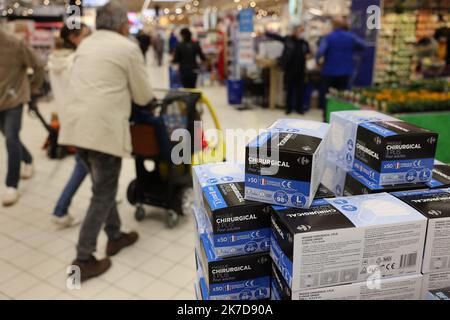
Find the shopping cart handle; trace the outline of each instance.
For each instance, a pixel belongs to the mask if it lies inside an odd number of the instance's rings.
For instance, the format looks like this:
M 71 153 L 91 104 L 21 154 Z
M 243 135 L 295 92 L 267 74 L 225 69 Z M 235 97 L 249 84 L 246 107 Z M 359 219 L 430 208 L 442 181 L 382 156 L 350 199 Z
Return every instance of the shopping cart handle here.
M 146 108 L 150 108 L 148 109 L 153 110 L 157 108 L 162 106 L 163 105 L 163 101 L 161 100 L 159 100 L 155 98 L 149 102 L 146 106 Z

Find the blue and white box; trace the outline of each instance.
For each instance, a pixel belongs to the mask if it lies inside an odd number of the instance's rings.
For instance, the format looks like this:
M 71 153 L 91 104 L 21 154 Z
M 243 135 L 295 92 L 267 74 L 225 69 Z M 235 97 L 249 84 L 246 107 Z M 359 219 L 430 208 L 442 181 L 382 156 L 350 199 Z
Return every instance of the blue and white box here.
M 315 200 L 310 209 L 300 209 L 274 206 L 271 217 L 272 223 L 271 257 L 285 279 L 292 291 L 296 291 L 365 281 L 372 276 L 384 278 L 421 273 L 427 219 L 416 210 L 390 194 L 381 193 L 377 194 L 329 199 Z
M 271 266 L 271 259 L 269 253 L 258 253 L 241 256 L 222 258 L 216 257 L 209 239 L 206 234 L 202 234 L 196 248 L 197 266 L 201 273 L 200 280 L 200 287 L 203 292 L 203 298 L 207 297 L 211 300 L 265 300 L 270 298 Z M 201 278 L 203 278 L 204 283 L 202 288 Z
M 434 290 L 429 291 L 426 298 L 428 300 L 450 300 L 450 287 L 448 287 L 446 288 Z
M 432 180 L 427 183 L 427 186 L 432 189 L 441 188 L 445 188 L 450 187 L 450 165 L 449 165 L 437 160 L 435 160 L 433 171 Z
M 450 287 L 450 271 L 437 271 L 439 272 L 424 273 L 423 275 L 422 298 L 422 299 L 426 299 L 429 291 L 437 290 L 446 288 Z
M 450 271 L 450 189 L 436 189 L 432 190 L 424 190 L 404 192 L 397 192 L 392 194 L 421 213 L 426 217 L 428 221 L 423 264 L 422 272 L 425 273 L 440 271 Z
M 320 183 L 326 158 L 326 146 L 328 137 L 329 125 L 324 123 L 314 121 L 294 119 L 280 119 L 246 146 L 245 181 L 245 199 L 272 204 L 303 208 L 310 207 Z
M 269 209 L 267 204 L 257 202 L 244 199 L 244 164 L 226 163 L 213 164 L 194 166 L 194 179 L 195 209 L 198 219 L 211 241 L 216 256 L 222 257 L 269 251 L 270 241 L 270 222 Z
M 308 290 L 294 292 L 293 296 L 293 300 L 421 300 L 421 294 L 422 282 L 423 276 L 420 274 L 402 276 L 380 279 L 373 279 L 366 281 L 321 288 L 317 288 Z
M 348 171 L 352 170 L 356 171 L 368 179 L 379 185 L 390 185 L 412 183 L 425 183 L 431 180 L 438 135 L 430 131 L 374 111 L 343 111 L 331 113 L 331 137 L 329 147 L 329 159 L 341 165 Z

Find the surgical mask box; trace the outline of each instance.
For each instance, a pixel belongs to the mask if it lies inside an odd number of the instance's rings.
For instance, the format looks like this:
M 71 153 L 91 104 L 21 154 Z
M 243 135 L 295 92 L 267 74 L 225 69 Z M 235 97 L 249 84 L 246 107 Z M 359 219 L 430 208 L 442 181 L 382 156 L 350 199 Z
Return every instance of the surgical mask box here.
M 268 205 L 244 199 L 244 165 L 232 163 L 219 163 L 198 166 L 194 167 L 195 204 L 194 206 L 199 214 L 199 219 L 204 220 L 205 229 L 212 243 L 216 256 L 222 257 L 259 252 L 268 252 L 270 244 L 270 221 Z
M 327 287 L 308 290 L 296 291 L 292 294 L 290 289 L 277 267 L 273 264 L 272 271 L 272 300 L 366 300 L 416 300 L 421 299 L 422 280 L 423 278 L 421 274 L 379 279 L 375 278 L 362 282 L 344 284 L 336 286 Z
M 194 206 L 199 208 L 204 207 L 204 190 L 213 189 L 214 187 L 224 183 L 237 182 L 243 182 L 245 179 L 244 173 L 245 167 L 243 163 L 225 162 L 213 163 L 193 166 L 193 178 L 194 200 Z
M 339 165 L 327 161 L 327 165 L 325 169 L 324 176 L 322 182 L 325 185 L 337 195 L 335 196 L 348 196 L 368 194 L 387 192 L 392 192 L 413 190 L 422 189 L 428 189 L 428 185 L 419 183 L 415 184 L 407 184 L 389 185 L 381 186 L 366 178 L 357 172 L 353 171 L 348 171 Z
M 435 272 L 423 274 L 423 278 L 422 297 L 424 299 L 426 299 L 429 291 L 442 289 L 450 287 L 450 271 L 438 271 L 440 272 Z
M 421 300 L 422 274 L 416 274 L 391 278 L 379 279 L 370 279 L 366 281 L 341 285 L 294 292 L 293 296 L 293 300 Z
M 450 270 L 450 189 L 434 189 L 436 190 L 416 191 L 392 193 L 392 194 L 424 215 L 428 220 L 427 235 L 425 244 L 425 248 L 422 272 L 426 273 L 438 271 Z
M 445 164 L 439 161 L 435 160 L 432 177 L 432 180 L 427 183 L 427 186 L 432 189 L 441 188 L 445 188 L 450 187 L 450 165 Z
M 347 196 L 357 195 L 378 193 L 387 192 L 394 192 L 414 190 L 421 189 L 428 189 L 427 184 L 406 184 L 390 185 L 380 186 L 366 178 L 360 174 L 356 172 L 347 172 L 344 187 L 344 195 Z
M 385 278 L 419 273 L 421 270 L 427 219 L 417 211 L 392 195 L 385 193 L 318 200 L 308 209 L 302 209 L 273 206 L 271 217 L 272 225 L 271 256 L 290 288 L 294 291 L 365 281 L 372 276 Z
M 277 121 L 263 133 L 247 145 L 246 150 L 245 179 L 245 199 L 278 205 L 305 208 L 309 207 L 314 198 L 322 177 L 323 169 L 326 159 L 326 147 L 329 129 L 329 125 L 321 122 L 293 119 L 282 119 Z
M 217 258 L 214 253 L 212 246 L 206 234 L 202 234 L 196 249 L 196 255 L 199 260 L 198 264 L 202 270 L 208 294 L 211 300 L 253 300 L 270 299 L 271 262 L 270 253 L 260 253 L 224 258 Z
M 348 171 L 353 170 L 379 185 L 390 185 L 412 183 L 425 183 L 431 180 L 438 135 L 430 131 L 374 111 L 343 111 L 331 113 L 331 139 L 329 157 L 332 161 L 342 164 Z
M 436 290 L 432 290 L 428 292 L 426 300 L 450 300 L 450 287 L 447 288 L 445 288 Z
M 271 300 L 292 300 L 292 292 L 289 286 L 281 273 L 275 264 L 272 263 L 272 268 L 271 291 Z

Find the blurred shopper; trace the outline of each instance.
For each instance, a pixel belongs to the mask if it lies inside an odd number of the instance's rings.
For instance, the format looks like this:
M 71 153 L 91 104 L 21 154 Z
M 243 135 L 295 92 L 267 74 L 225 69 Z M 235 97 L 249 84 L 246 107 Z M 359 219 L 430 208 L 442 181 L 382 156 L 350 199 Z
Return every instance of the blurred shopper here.
M 206 57 L 203 52 L 199 44 L 192 40 L 192 35 L 189 29 L 185 28 L 180 31 L 182 41 L 175 47 L 174 57 L 172 62 L 178 66 L 180 77 L 181 82 L 184 88 L 196 88 L 197 79 L 199 72 L 199 68 L 198 59 L 205 63 Z
M 310 53 L 310 49 L 308 44 L 302 37 L 304 30 L 303 26 L 299 25 L 292 26 L 292 34 L 285 37 L 270 33 L 266 33 L 267 37 L 283 42 L 284 46 L 282 54 L 278 61 L 279 66 L 284 72 L 284 85 L 286 92 L 286 115 L 296 111 L 301 114 L 304 114 L 306 109 L 303 102 L 304 98 L 305 79 L 306 63 L 307 57 Z
M 8 160 L 7 164 L 6 189 L 2 197 L 2 202 L 3 206 L 10 206 L 16 203 L 19 199 L 18 186 L 20 178 L 27 179 L 32 177 L 33 173 L 33 168 L 32 157 L 21 141 L 19 136 L 21 128 L 22 120 L 23 105 L 30 101 L 32 93 L 37 93 L 44 79 L 44 66 L 25 43 L 14 36 L 0 29 L 0 130 L 5 137 Z M 28 70 L 33 69 L 33 74 L 30 81 Z
M 174 54 L 175 50 L 176 47 L 178 43 L 178 39 L 175 34 L 175 31 L 171 31 L 169 38 L 169 54 L 172 55 Z
M 139 46 L 143 55 L 145 60 L 146 60 L 146 56 L 149 48 L 150 48 L 151 44 L 151 37 L 145 31 L 141 30 L 140 30 L 137 35 L 136 38 L 139 44 Z
M 81 41 L 91 34 L 91 30 L 86 25 L 82 24 L 80 29 L 69 29 L 65 24 L 60 33 L 60 37 L 62 41 L 61 48 L 57 48 L 49 57 L 48 65 L 51 87 L 55 101 L 60 109 L 64 106 L 64 101 L 67 94 L 67 89 L 69 82 L 69 76 L 73 66 L 75 51 Z M 86 168 L 77 154 L 75 157 L 75 166 L 71 175 L 63 191 L 58 200 L 53 213 L 53 217 L 52 221 L 57 225 L 64 228 L 71 227 L 76 225 L 80 222 L 67 212 L 69 208 L 73 197 L 84 180 L 88 173 Z
M 340 90 L 350 89 L 350 80 L 355 70 L 354 61 L 354 52 L 365 49 L 366 45 L 364 41 L 349 31 L 347 24 L 343 21 L 338 19 L 333 21 L 333 31 L 322 39 L 316 56 L 316 60 L 319 64 L 323 57 L 323 64 L 321 72 L 322 80 L 321 88 L 319 96 L 319 107 L 326 112 L 326 95 L 331 87 Z
M 157 31 L 154 36 L 152 42 L 153 47 L 156 61 L 158 66 L 162 66 L 164 53 L 164 40 L 159 31 Z
M 445 60 L 447 66 L 449 66 L 450 64 L 450 28 L 448 27 L 442 27 L 438 29 L 434 32 L 434 37 L 438 43 L 438 54 L 439 58 Z
M 98 276 L 107 271 L 111 265 L 109 257 L 115 255 L 122 249 L 135 243 L 139 237 L 136 232 L 125 233 L 121 231 L 121 223 L 115 200 L 118 189 L 118 182 L 121 170 L 122 157 L 128 156 L 131 151 L 131 136 L 129 128 L 132 101 L 139 105 L 146 105 L 153 97 L 143 57 L 138 46 L 127 38 L 129 33 L 127 11 L 118 1 L 112 1 L 97 10 L 96 31 L 82 42 L 76 52 L 61 120 L 60 144 L 78 147 L 78 154 L 87 168 L 92 181 L 92 196 L 90 205 L 82 225 L 77 246 L 77 256 L 73 264 L 81 268 L 81 281 Z M 103 225 L 108 238 L 106 250 L 107 259 L 97 260 L 93 254 L 96 249 L 98 235 Z

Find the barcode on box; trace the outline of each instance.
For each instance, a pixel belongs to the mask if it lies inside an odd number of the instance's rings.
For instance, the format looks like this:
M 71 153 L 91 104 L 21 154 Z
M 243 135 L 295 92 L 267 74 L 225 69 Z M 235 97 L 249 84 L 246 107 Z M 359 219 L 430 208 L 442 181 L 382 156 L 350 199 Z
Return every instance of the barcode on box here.
M 407 268 L 416 266 L 417 258 L 417 251 L 416 253 L 412 253 L 403 255 L 401 255 L 399 268 Z

